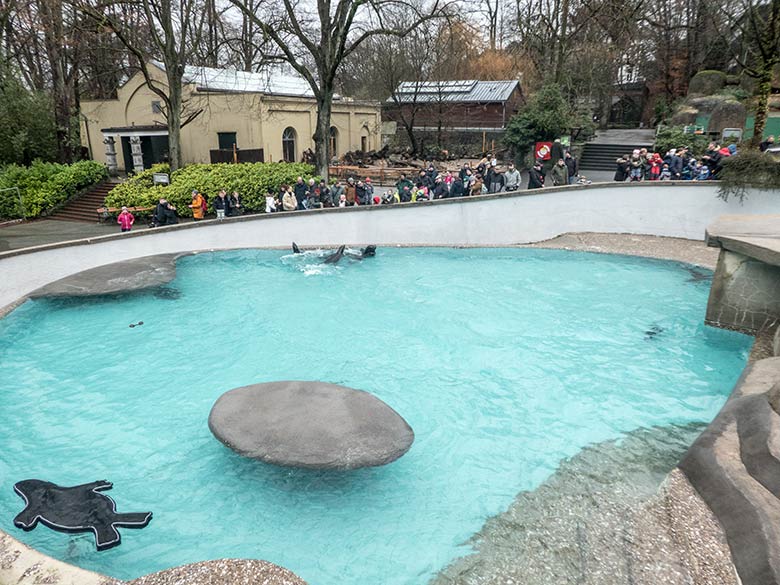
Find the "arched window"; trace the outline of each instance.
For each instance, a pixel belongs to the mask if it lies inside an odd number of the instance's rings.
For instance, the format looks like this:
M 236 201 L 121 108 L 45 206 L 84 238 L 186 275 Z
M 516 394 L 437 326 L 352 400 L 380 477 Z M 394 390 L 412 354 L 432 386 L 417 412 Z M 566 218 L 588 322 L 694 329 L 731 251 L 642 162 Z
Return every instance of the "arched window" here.
M 330 153 L 331 157 L 338 157 L 338 148 L 337 150 L 338 142 L 338 130 L 335 126 L 331 126 L 329 134 L 330 146 Z
M 282 139 L 282 152 L 284 161 L 289 162 L 296 162 L 296 141 L 297 135 L 295 129 L 291 127 L 287 127 L 283 132 Z

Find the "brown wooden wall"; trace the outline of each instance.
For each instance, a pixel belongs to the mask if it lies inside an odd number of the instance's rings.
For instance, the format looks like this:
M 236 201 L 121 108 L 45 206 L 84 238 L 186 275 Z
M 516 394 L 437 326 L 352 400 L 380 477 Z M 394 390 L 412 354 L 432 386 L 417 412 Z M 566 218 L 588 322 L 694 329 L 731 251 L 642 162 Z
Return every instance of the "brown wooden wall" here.
M 405 104 L 401 106 L 403 114 L 406 120 L 410 120 L 414 109 L 418 109 L 414 121 L 414 127 L 438 127 L 440 119 L 444 128 L 468 128 L 472 127 L 501 129 L 505 127 L 511 117 L 518 112 L 523 102 L 522 95 L 519 90 L 515 90 L 506 103 L 453 103 L 449 102 L 418 104 Z M 398 105 L 387 102 L 383 107 L 383 119 L 401 123 Z M 507 109 L 504 115 L 504 105 Z

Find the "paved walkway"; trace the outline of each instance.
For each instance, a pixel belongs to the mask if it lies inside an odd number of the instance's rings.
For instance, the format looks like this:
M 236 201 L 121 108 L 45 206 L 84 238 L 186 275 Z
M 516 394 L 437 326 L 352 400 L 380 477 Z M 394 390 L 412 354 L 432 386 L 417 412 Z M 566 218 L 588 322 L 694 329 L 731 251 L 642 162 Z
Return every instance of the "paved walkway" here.
M 97 223 L 75 222 L 47 220 L 38 220 L 0 227 L 0 252 L 16 249 L 110 234 L 119 232 L 119 226 L 112 223 L 101 224 Z M 133 229 L 148 229 L 145 224 Z

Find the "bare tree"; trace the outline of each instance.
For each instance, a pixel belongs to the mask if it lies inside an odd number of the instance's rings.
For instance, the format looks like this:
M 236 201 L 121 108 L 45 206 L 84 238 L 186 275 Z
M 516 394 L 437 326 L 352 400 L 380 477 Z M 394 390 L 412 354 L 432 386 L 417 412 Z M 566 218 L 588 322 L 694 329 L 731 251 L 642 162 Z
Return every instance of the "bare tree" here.
M 139 42 L 134 29 L 121 19 L 114 9 L 115 3 L 101 0 L 91 4 L 89 0 L 73 0 L 82 12 L 111 29 L 118 39 L 135 58 L 148 86 L 163 102 L 163 111 L 168 127 L 170 167 L 172 171 L 182 167 L 181 128 L 196 117 L 203 110 L 197 110 L 188 113 L 184 111 L 186 105 L 183 95 L 183 79 L 190 48 L 200 44 L 203 26 L 192 25 L 195 19 L 208 17 L 197 8 L 196 0 L 140 0 L 140 13 L 149 32 L 150 46 Z M 150 69 L 150 61 L 157 57 L 163 64 L 167 83 L 163 85 L 156 80 Z
M 442 0 L 436 0 L 426 12 L 406 0 L 374 0 L 370 3 L 363 0 L 318 0 L 312 10 L 305 2 L 294 0 L 282 0 L 283 8 L 281 15 L 278 4 L 269 2 L 255 7 L 246 0 L 229 0 L 244 14 L 250 18 L 279 51 L 279 56 L 288 62 L 310 85 L 317 105 L 317 120 L 314 135 L 316 172 L 327 178 L 330 155 L 330 127 L 332 104 L 338 73 L 345 59 L 367 40 L 376 36 L 405 36 L 421 24 L 438 16 Z M 399 28 L 388 23 L 388 17 L 400 12 L 410 15 L 409 27 Z
M 772 88 L 772 79 L 773 69 L 780 64 L 780 0 L 738 0 L 720 9 L 726 16 L 729 29 L 736 31 L 737 37 L 733 43 L 734 57 L 745 73 L 756 80 L 756 87 L 754 93 L 756 100 L 754 130 L 752 145 L 757 148 L 762 140 L 768 114 L 770 93 Z

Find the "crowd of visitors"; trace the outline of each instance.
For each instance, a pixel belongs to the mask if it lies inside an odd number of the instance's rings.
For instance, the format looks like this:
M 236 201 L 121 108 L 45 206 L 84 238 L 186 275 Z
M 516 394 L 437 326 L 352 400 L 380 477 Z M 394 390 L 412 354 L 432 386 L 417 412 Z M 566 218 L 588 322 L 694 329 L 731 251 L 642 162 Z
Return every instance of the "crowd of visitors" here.
M 298 177 L 294 183 L 281 185 L 277 190 L 269 189 L 266 195 L 265 211 L 269 213 L 323 208 L 397 204 L 516 191 L 521 188 L 521 172 L 511 163 L 504 167 L 499 166 L 496 158 L 489 154 L 474 165 L 466 161 L 458 170 L 448 169 L 438 170 L 431 162 L 412 177 L 402 173 L 392 189 L 377 190 L 370 177 L 341 179 L 331 183 Z M 699 181 L 717 178 L 723 159 L 736 154 L 736 145 L 723 146 L 713 142 L 709 144 L 705 154 L 697 160 L 686 147 L 669 150 L 663 157 L 644 148 L 634 150 L 632 154 L 622 156 L 616 160 L 615 181 L 693 180 Z M 559 186 L 591 182 L 579 174 L 578 160 L 556 140 L 551 149 L 553 165 L 546 170 L 543 160 L 537 160 L 528 173 L 527 189 L 538 189 L 547 186 Z M 223 189 L 209 202 L 207 195 L 193 189 L 190 207 L 195 221 L 202 220 L 211 208 L 219 219 L 243 214 L 244 208 L 240 194 L 234 190 L 230 195 Z M 177 208 L 164 199 L 160 199 L 150 221 L 150 227 L 178 224 Z M 135 218 L 124 207 L 117 220 L 123 231 L 130 231 Z M 774 146 L 774 137 L 770 137 L 760 145 L 765 150 Z
M 687 147 L 675 148 L 669 150 L 663 157 L 658 153 L 651 153 L 645 148 L 635 149 L 631 155 L 626 154 L 616 160 L 616 171 L 614 177 L 614 181 L 661 181 L 672 180 L 699 181 L 716 179 L 722 168 L 722 161 L 729 156 L 733 156 L 737 153 L 736 145 L 732 144 L 724 147 L 711 141 L 704 155 L 697 159 L 693 156 Z
M 269 190 L 266 196 L 266 212 L 303 210 L 321 208 L 407 203 L 515 191 L 521 188 L 521 174 L 512 162 L 504 168 L 499 166 L 495 158 L 489 155 L 473 165 L 467 162 L 457 170 L 448 169 L 438 170 L 432 163 L 412 176 L 402 173 L 392 189 L 384 189 L 381 194 L 375 187 L 370 177 L 364 179 L 352 178 L 336 181 L 330 185 L 324 180 L 317 182 L 313 179 L 306 181 L 300 176 L 293 185 L 281 185 L 278 191 Z M 551 171 L 551 185 L 571 185 L 578 180 L 578 163 L 568 151 Z M 528 189 L 544 187 L 545 174 L 540 163 L 529 172 Z

